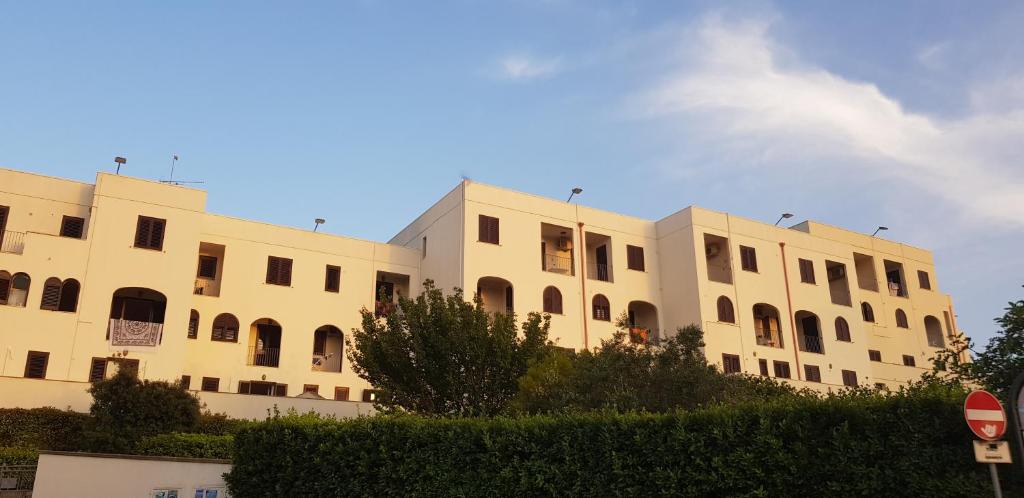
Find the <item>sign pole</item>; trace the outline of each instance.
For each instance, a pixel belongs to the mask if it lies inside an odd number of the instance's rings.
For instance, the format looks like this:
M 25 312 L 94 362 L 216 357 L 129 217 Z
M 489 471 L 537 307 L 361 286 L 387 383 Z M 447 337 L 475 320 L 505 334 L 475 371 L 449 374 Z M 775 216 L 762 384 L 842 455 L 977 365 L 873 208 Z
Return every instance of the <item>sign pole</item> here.
M 995 498 L 1002 498 L 1002 493 L 996 465 L 995 463 L 989 463 L 990 472 L 992 480 L 993 487 L 995 495 Z
M 1008 404 L 1009 420 L 1011 424 L 1013 435 L 1013 440 L 1017 442 L 1018 457 L 1024 466 L 1024 424 L 1022 424 L 1021 416 L 1024 411 L 1024 371 L 1014 381 L 1008 395 Z

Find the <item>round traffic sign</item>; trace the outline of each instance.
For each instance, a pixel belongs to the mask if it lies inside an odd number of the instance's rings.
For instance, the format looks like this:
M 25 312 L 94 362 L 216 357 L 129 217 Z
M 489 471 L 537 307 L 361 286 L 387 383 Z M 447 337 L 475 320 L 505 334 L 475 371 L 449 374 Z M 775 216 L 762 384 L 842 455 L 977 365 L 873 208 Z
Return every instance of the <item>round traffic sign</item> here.
M 972 432 L 980 438 L 986 440 L 997 440 L 1004 435 L 1007 423 L 1005 413 L 1001 404 L 997 398 L 989 392 L 980 390 L 971 392 L 966 399 L 964 405 L 965 418 Z

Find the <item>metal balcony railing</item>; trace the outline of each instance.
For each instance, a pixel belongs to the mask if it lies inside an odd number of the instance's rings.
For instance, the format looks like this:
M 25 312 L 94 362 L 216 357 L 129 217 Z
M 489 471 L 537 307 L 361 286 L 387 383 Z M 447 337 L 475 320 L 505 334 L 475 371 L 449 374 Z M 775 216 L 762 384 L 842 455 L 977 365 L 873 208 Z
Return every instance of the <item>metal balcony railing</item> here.
M 588 278 L 603 281 L 610 281 L 609 269 L 607 264 L 589 263 L 588 266 Z
M 551 254 L 545 254 L 543 261 L 543 270 L 550 272 L 567 274 L 572 273 L 573 261 L 571 257 L 567 257 Z
M 248 361 L 248 365 L 254 366 L 277 367 L 279 366 L 280 353 L 280 348 L 261 348 L 257 346 L 249 347 Z
M 5 230 L 0 232 L 0 252 L 4 253 L 23 254 L 25 233 L 23 232 L 16 232 Z
M 820 354 L 824 354 L 823 342 L 821 337 L 817 336 L 802 336 L 802 343 L 801 351 Z

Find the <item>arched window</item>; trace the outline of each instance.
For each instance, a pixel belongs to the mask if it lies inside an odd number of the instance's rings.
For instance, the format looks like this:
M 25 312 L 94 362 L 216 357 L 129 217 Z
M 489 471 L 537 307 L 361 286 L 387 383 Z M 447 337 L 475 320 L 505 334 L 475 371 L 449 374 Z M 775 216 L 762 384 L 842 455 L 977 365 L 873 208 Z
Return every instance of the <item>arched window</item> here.
M 341 331 L 337 327 L 330 325 L 325 325 L 315 330 L 313 338 L 312 365 L 312 371 L 338 372 L 342 372 L 342 364 L 344 344 L 344 337 Z
M 603 294 L 598 294 L 593 297 L 592 303 L 593 307 L 593 317 L 595 320 L 610 321 L 610 304 L 607 298 Z
M 31 281 L 30 277 L 24 273 L 15 273 L 11 280 L 11 289 L 7 301 L 7 305 L 25 307 L 27 302 L 27 298 Z
M 937 318 L 929 315 L 925 317 L 924 322 L 927 342 L 930 347 L 941 348 L 945 347 L 941 324 Z
M 57 311 L 74 312 L 77 310 L 77 303 L 80 291 L 80 285 L 78 281 L 74 279 L 69 279 L 62 282 L 59 301 Z
M 543 290 L 543 311 L 546 313 L 563 314 L 562 301 L 562 297 L 560 292 L 556 287 L 550 286 Z
M 847 321 L 842 317 L 837 317 L 835 321 L 835 327 L 836 337 L 837 341 L 850 342 L 851 338 L 849 326 Z
M 200 314 L 196 310 L 192 309 L 190 313 L 187 332 L 187 338 L 196 339 L 198 335 L 199 324 L 200 318 Z
M 60 279 L 51 277 L 44 282 L 44 287 L 42 295 L 41 304 L 40 308 L 46 310 L 56 310 L 59 304 L 60 299 L 61 283 Z
M 10 289 L 12 277 L 8 272 L 4 271 L 0 271 L 0 304 L 7 304 L 10 293 Z
M 875 322 L 874 313 L 873 315 L 873 310 L 870 304 L 866 302 L 862 302 L 861 307 L 863 320 L 867 322 Z
M 719 322 L 730 323 L 735 323 L 735 317 L 733 305 L 730 299 L 725 296 L 720 296 L 717 301 L 717 313 Z
M 238 335 L 239 323 L 236 317 L 229 313 L 224 313 L 217 316 L 213 322 L 211 340 L 215 341 L 238 342 Z
M 906 313 L 901 309 L 897 309 L 895 313 L 896 323 L 897 327 L 904 328 L 909 328 L 908 319 Z

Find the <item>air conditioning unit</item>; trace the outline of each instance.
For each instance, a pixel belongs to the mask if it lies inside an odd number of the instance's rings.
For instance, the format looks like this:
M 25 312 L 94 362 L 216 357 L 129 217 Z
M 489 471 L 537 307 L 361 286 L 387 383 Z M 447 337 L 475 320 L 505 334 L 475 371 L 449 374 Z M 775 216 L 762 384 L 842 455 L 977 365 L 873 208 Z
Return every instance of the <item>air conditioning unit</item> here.
M 829 281 L 832 281 L 840 279 L 845 278 L 846 275 L 845 266 L 834 266 L 827 269 L 827 277 Z
M 721 249 L 719 243 L 711 243 L 706 245 L 705 249 L 706 257 L 709 258 L 714 258 L 719 254 Z
M 563 236 L 558 239 L 558 249 L 562 251 L 566 251 L 571 250 L 573 246 L 572 241 L 569 237 Z

